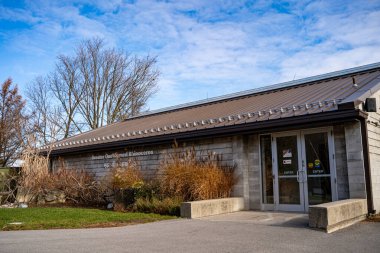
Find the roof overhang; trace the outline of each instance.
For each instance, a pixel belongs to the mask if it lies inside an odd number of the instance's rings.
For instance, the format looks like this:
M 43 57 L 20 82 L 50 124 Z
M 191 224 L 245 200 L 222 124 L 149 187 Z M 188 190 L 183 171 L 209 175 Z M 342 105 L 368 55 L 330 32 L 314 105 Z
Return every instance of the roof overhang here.
M 353 121 L 360 118 L 367 118 L 368 114 L 367 113 L 357 109 L 353 109 L 349 110 L 339 110 L 291 117 L 248 123 L 239 124 L 227 126 L 210 128 L 198 130 L 177 133 L 140 138 L 90 145 L 77 147 L 73 147 L 66 149 L 52 150 L 49 156 L 54 156 L 76 154 L 79 152 L 90 152 L 121 149 L 127 147 L 136 146 L 153 145 L 173 142 L 174 140 L 181 141 L 185 140 L 219 136 L 221 137 L 239 134 L 267 133 L 271 132 L 293 130 L 314 127 L 318 127 L 337 124 L 345 122 Z M 41 154 L 47 155 L 46 151 Z

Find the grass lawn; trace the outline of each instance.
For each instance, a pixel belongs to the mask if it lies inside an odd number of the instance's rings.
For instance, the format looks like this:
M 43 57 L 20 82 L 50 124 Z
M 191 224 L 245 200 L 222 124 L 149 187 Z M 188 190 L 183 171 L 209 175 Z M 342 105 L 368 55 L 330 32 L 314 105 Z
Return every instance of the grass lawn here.
M 136 213 L 124 213 L 97 209 L 77 208 L 68 208 L 63 208 L 9 208 L 0 208 L 0 230 L 28 230 L 45 229 L 70 228 L 108 227 L 150 222 L 176 218 L 172 216 L 164 216 L 156 214 Z M 8 224 L 10 223 L 17 223 L 15 224 Z

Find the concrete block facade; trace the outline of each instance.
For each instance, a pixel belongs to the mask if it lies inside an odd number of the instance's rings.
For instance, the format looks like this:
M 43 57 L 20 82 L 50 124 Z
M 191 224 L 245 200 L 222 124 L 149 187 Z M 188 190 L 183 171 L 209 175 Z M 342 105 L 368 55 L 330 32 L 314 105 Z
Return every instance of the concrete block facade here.
M 127 148 L 109 151 L 87 153 L 83 153 L 74 155 L 64 156 L 54 158 L 52 169 L 57 170 L 63 166 L 69 169 L 83 170 L 94 174 L 99 180 L 108 175 L 113 167 L 128 162 L 131 158 L 137 161 L 141 169 L 144 176 L 149 179 L 154 177 L 159 173 L 158 169 L 160 164 L 172 153 L 176 150 L 179 151 L 194 148 L 198 157 L 206 157 L 211 152 L 217 155 L 220 155 L 224 165 L 230 166 L 234 166 L 236 162 L 240 162 L 235 171 L 240 178 L 243 166 L 239 164 L 243 163 L 243 159 L 238 160 L 233 149 L 241 147 L 240 140 L 232 137 L 227 137 L 223 138 L 212 138 L 195 141 L 178 143 L 178 147 L 174 149 L 174 140 L 173 144 L 159 145 L 149 145 L 141 147 Z
M 198 156 L 206 156 L 211 152 L 221 156 L 224 164 L 235 167 L 235 175 L 237 179 L 237 183 L 233 190 L 233 196 L 243 198 L 245 209 L 259 210 L 263 208 L 261 197 L 262 196 L 261 181 L 262 181 L 260 159 L 260 134 L 249 134 L 247 135 L 238 135 L 226 137 L 209 138 L 178 143 L 178 150 L 194 148 Z M 137 160 L 141 168 L 144 175 L 148 178 L 152 178 L 159 174 L 158 168 L 161 162 L 170 154 L 174 151 L 173 144 L 160 145 L 147 145 L 142 147 L 126 148 L 118 150 L 88 153 L 60 157 L 53 160 L 53 169 L 58 169 L 63 165 L 70 169 L 81 169 L 95 174 L 98 180 L 108 175 L 111 169 L 120 162 L 127 162 L 131 157 Z M 352 198 L 366 198 L 363 156 L 363 152 L 361 144 L 360 123 L 344 124 L 333 126 L 334 147 L 334 159 L 336 171 L 336 177 L 337 199 L 342 200 Z M 377 170 L 373 170 L 374 181 L 374 189 L 380 192 L 380 176 Z M 380 163 L 380 148 L 372 149 L 372 152 L 379 151 L 379 153 L 373 153 L 371 163 L 376 166 L 377 162 Z M 117 157 L 121 154 L 132 154 L 121 157 Z M 380 129 L 378 131 L 380 140 Z
M 262 197 L 261 188 L 261 178 L 260 153 L 260 142 L 259 135 L 250 135 L 249 138 L 249 143 L 252 145 L 249 145 L 248 151 L 249 163 L 248 174 L 249 196 L 249 208 L 254 210 L 261 209 L 261 195 Z
M 345 134 L 344 125 L 336 125 L 333 129 L 335 152 L 335 164 L 336 168 L 337 188 L 338 200 L 349 199 L 349 185 L 348 181 L 347 160 Z
M 349 188 L 349 198 L 361 198 L 365 199 L 367 197 L 366 192 L 365 178 L 364 161 L 361 130 L 360 122 L 355 122 L 353 123 L 347 123 L 345 126 L 346 152 L 347 154 L 347 165 Z
M 178 143 L 178 149 L 182 150 L 194 148 L 198 156 L 206 156 L 210 152 L 221 155 L 223 164 L 235 167 L 235 174 L 237 182 L 233 190 L 233 196 L 244 197 L 244 205 L 246 209 L 260 209 L 261 199 L 259 153 L 259 139 L 258 135 L 241 135 L 239 136 L 216 138 L 211 138 L 195 141 Z M 143 154 L 132 157 L 140 164 L 142 171 L 146 178 L 152 178 L 159 173 L 158 169 L 160 162 L 164 161 L 168 154 L 174 151 L 172 145 L 151 146 L 138 147 L 131 149 L 123 149 L 111 151 L 90 153 L 77 155 L 73 155 L 56 158 L 53 161 L 53 170 L 57 170 L 63 166 L 68 169 L 74 169 L 83 170 L 95 174 L 96 178 L 100 180 L 108 175 L 112 168 L 123 162 L 127 162 L 131 157 L 118 157 L 118 155 L 128 152 L 148 152 L 151 154 Z M 93 159 L 93 157 L 100 157 L 98 156 L 106 157 L 102 159 Z
M 370 163 L 371 179 L 371 183 L 373 200 L 374 208 L 378 214 L 380 211 L 380 114 L 378 109 L 377 112 L 369 112 L 368 115 L 367 125 L 368 133 L 368 143 Z M 377 99 L 377 103 L 380 103 L 380 92 L 376 92 L 372 97 Z M 379 105 L 376 106 L 379 107 Z

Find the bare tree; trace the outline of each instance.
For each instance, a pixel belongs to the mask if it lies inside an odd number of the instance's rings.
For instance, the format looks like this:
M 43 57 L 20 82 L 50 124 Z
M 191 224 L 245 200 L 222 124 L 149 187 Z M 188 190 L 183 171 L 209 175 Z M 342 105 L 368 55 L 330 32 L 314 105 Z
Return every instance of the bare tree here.
M 58 58 L 55 71 L 50 75 L 49 80 L 49 87 L 57 101 L 59 105 L 58 107 L 64 112 L 64 132 L 63 137 L 66 138 L 73 132 L 80 131 L 80 127 L 76 121 L 74 120 L 77 110 L 76 110 L 81 100 L 82 92 L 84 88 L 79 81 L 79 71 L 77 61 L 75 58 L 65 56 L 61 54 Z
M 131 57 L 114 49 L 107 50 L 103 49 L 103 41 L 99 39 L 96 39 L 83 42 L 80 46 L 78 52 L 78 58 L 82 80 L 83 93 L 79 105 L 79 112 L 90 128 L 93 129 L 136 115 L 143 109 L 147 101 L 156 90 L 158 73 L 154 68 L 157 59 L 148 57 L 141 59 L 135 57 Z
M 37 77 L 27 89 L 28 104 L 34 112 L 34 117 L 31 118 L 31 123 L 34 127 L 34 134 L 35 138 L 39 143 L 43 145 L 50 142 L 62 139 L 67 131 L 67 127 L 66 116 L 64 111 L 55 100 L 54 95 L 49 86 L 49 79 L 41 77 Z
M 103 40 L 96 38 L 81 43 L 76 49 L 74 56 L 59 55 L 54 71 L 44 78 L 38 78 L 28 89 L 28 95 L 34 111 L 38 112 L 40 123 L 40 133 L 43 137 L 43 143 L 56 139 L 64 138 L 83 131 L 96 128 L 134 116 L 141 112 L 145 107 L 149 98 L 156 92 L 158 73 L 155 67 L 156 59 L 149 57 L 139 58 L 135 56 L 131 56 L 115 49 L 109 49 L 105 48 Z
M 25 102 L 19 94 L 17 86 L 12 88 L 12 79 L 8 79 L 1 85 L 0 102 L 0 165 L 4 167 L 9 164 L 9 162 L 13 160 L 20 151 L 24 141 L 25 133 L 27 125 L 28 118 L 24 112 Z

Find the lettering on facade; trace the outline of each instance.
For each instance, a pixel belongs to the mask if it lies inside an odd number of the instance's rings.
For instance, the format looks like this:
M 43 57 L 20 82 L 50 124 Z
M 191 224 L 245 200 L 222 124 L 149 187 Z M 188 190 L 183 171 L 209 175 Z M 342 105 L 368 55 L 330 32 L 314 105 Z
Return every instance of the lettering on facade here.
M 151 150 L 146 150 L 148 151 L 133 151 L 121 153 L 117 153 L 101 155 L 92 156 L 91 159 L 94 160 L 113 159 L 122 158 L 126 158 L 139 156 L 148 155 L 153 155 L 155 151 Z
M 106 160 L 107 162 L 104 163 L 104 168 L 108 169 L 110 168 L 114 168 L 119 166 L 122 167 L 127 167 L 128 165 L 128 161 L 119 162 L 115 161 L 107 161 L 107 160 L 111 159 L 130 158 L 140 156 L 151 155 L 155 154 L 153 150 L 148 150 L 144 151 L 132 151 L 121 153 L 116 153 L 101 155 L 92 155 L 91 158 L 93 160 Z

